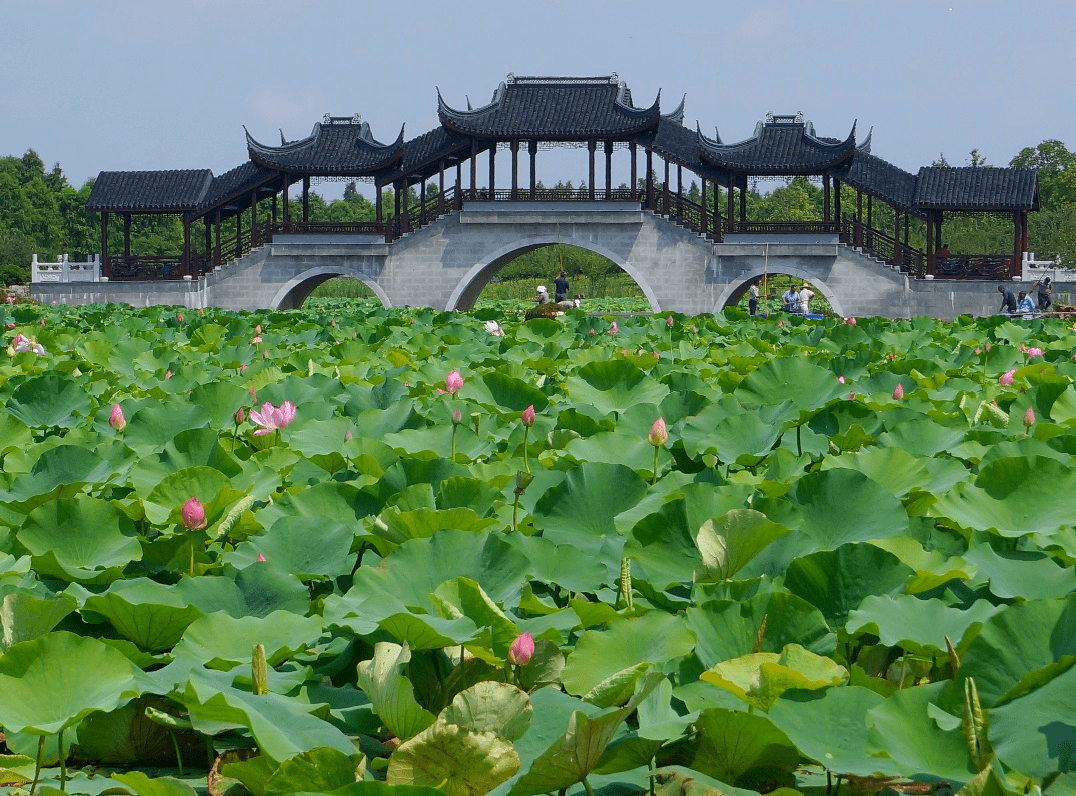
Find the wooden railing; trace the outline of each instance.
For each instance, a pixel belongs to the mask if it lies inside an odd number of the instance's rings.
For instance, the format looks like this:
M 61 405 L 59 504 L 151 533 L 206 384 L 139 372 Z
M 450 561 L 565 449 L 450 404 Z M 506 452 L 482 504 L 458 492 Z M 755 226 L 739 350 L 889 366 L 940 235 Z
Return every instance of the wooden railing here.
M 682 195 L 659 187 L 654 193 L 651 209 L 656 213 L 667 217 L 685 227 L 715 240 L 719 240 L 726 220 L 718 213 L 706 208 Z M 641 198 L 645 201 L 645 195 Z
M 183 254 L 177 255 L 150 256 L 136 255 L 112 255 L 108 257 L 109 279 L 117 281 L 150 280 L 180 280 L 187 274 Z
M 732 233 L 798 234 L 839 234 L 839 228 L 838 221 L 742 221 L 734 220 L 725 227 Z
M 873 256 L 918 278 L 925 277 L 927 264 L 924 252 L 902 243 L 888 234 L 865 224 L 852 216 L 846 216 L 841 227 L 841 240 L 846 244 L 860 248 Z
M 937 277 L 951 279 L 966 279 L 989 280 L 1008 279 L 1013 272 L 1015 260 L 1014 256 L 975 254 L 962 254 L 943 257 L 936 257 L 934 270 Z

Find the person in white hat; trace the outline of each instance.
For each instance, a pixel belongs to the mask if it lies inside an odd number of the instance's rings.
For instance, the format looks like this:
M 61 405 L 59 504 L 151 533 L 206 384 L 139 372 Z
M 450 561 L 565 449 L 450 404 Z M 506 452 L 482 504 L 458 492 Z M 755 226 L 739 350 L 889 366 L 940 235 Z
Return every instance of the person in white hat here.
M 550 299 L 546 285 L 539 285 L 537 288 L 537 302 L 540 304 L 546 304 L 550 302 Z

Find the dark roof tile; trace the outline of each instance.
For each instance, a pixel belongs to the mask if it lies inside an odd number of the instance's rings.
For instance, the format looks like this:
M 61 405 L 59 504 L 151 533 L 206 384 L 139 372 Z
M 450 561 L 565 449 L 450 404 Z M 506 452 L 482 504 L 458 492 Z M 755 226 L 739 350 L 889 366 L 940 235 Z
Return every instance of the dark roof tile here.
M 1038 209 L 1037 169 L 1031 168 L 925 167 L 919 169 L 915 198 L 915 206 L 923 208 L 978 210 L 1005 210 Z
M 253 162 L 266 167 L 317 174 L 368 176 L 392 167 L 398 160 L 403 143 L 403 129 L 394 144 L 382 144 L 374 139 L 367 122 L 359 123 L 349 118 L 339 119 L 330 117 L 328 121 L 315 124 L 311 135 L 306 138 L 273 146 L 260 144 L 247 133 L 248 151 Z
M 139 171 L 102 171 L 95 181 L 86 205 L 88 210 L 98 212 L 182 213 L 195 209 L 203 198 L 213 178 L 212 172 L 207 169 L 189 170 Z
M 771 116 L 766 122 L 759 122 L 752 138 L 736 144 L 726 145 L 718 137 L 711 140 L 698 131 L 698 144 L 703 161 L 722 169 L 749 174 L 774 175 L 817 174 L 850 161 L 855 151 L 855 124 L 845 141 L 816 137 L 811 122 L 804 122 L 798 116 Z

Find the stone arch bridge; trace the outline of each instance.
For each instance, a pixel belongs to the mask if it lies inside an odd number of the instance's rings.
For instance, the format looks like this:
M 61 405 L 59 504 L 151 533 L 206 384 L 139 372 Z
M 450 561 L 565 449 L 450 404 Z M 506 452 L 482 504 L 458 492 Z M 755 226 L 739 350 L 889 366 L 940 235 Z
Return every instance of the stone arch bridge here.
M 361 279 L 387 307 L 408 305 L 467 310 L 501 267 L 522 252 L 554 243 L 570 244 L 601 254 L 623 268 L 638 284 L 655 312 L 706 313 L 736 303 L 751 281 L 765 274 L 786 273 L 812 283 L 839 315 L 901 317 L 920 315 L 948 318 L 964 313 L 980 315 L 995 312 L 999 302 L 994 282 L 915 278 L 839 241 L 836 234 L 725 235 L 720 244 L 640 206 L 639 202 L 475 202 L 387 244 L 379 235 L 277 235 L 272 242 L 193 280 L 44 283 L 33 285 L 36 299 L 71 304 L 121 302 L 137 306 L 160 304 L 245 310 L 298 308 L 318 284 L 339 275 Z

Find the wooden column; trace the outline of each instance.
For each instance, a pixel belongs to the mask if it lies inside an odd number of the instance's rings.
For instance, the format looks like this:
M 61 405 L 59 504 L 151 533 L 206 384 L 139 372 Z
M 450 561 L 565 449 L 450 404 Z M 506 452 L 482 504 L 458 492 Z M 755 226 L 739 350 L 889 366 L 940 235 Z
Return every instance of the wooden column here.
M 589 160 L 588 195 L 588 199 L 594 200 L 595 196 L 594 186 L 596 171 L 595 163 L 596 155 L 597 141 L 592 139 L 588 142 Z
M 383 207 L 382 186 L 375 181 L 375 194 L 376 222 L 380 228 L 383 224 Z
M 272 197 L 272 224 L 275 229 L 278 221 L 278 211 L 277 194 L 274 190 Z
M 303 176 L 302 201 L 302 219 L 304 223 L 309 223 L 309 200 L 310 178 L 309 176 Z
M 218 208 L 215 213 L 214 233 L 215 237 L 213 256 L 214 267 L 218 267 L 222 265 L 221 248 L 221 212 Z
M 233 259 L 237 259 L 242 256 L 242 243 L 241 238 L 242 224 L 241 211 L 237 209 L 235 218 L 236 222 L 235 229 L 235 233 L 236 239 Z
M 827 222 L 831 221 L 830 214 L 831 197 L 830 194 L 830 180 L 829 175 L 823 175 L 823 221 Z
M 740 228 L 746 228 L 746 211 L 747 175 L 742 175 L 741 181 L 739 199 L 740 197 L 740 220 L 742 227 Z
M 183 219 L 183 259 L 181 267 L 181 271 L 185 270 L 187 274 L 193 278 L 197 278 L 190 253 L 191 245 L 190 224 L 188 220 Z
M 108 254 L 108 232 L 109 212 L 101 212 L 101 259 L 102 275 L 111 279 L 111 271 L 110 262 Z
M 488 190 L 489 194 L 488 199 L 492 202 L 495 198 L 495 162 L 497 147 L 497 142 L 493 141 L 489 153 L 489 179 Z
M 646 149 L 646 202 L 647 208 L 652 210 L 654 206 L 653 172 L 652 151 L 648 146 Z
M 536 198 L 536 155 L 538 147 L 538 140 L 532 140 L 528 142 L 529 164 L 529 180 L 530 186 L 529 191 L 529 195 L 532 200 Z
M 900 242 L 900 212 L 898 208 L 894 207 L 894 230 L 893 234 L 894 242 L 894 258 L 898 267 L 903 266 L 903 254 Z
M 130 251 L 131 231 L 131 213 L 123 213 L 123 253 L 124 257 L 129 257 L 131 253 Z
M 677 163 L 677 217 L 679 221 L 683 221 L 683 182 L 682 165 Z
M 873 251 L 873 197 L 869 194 L 867 197 L 867 214 L 865 242 L 865 246 Z
M 1010 277 L 1019 275 L 1021 267 L 1023 234 L 1021 229 L 1020 216 L 1020 212 L 1013 212 L 1014 234 L 1013 262 L 1010 268 Z
M 419 200 L 420 200 L 419 225 L 421 226 L 426 223 L 426 209 L 427 187 L 427 182 L 424 177 L 421 182 Z
M 207 256 L 212 252 L 212 225 L 208 214 L 202 217 L 204 229 L 204 238 L 205 252 Z
M 734 183 L 732 175 L 730 174 L 727 191 L 727 226 L 730 233 L 734 231 L 734 220 L 735 216 L 734 209 L 734 192 L 733 187 Z
M 252 251 L 257 245 L 257 212 L 256 208 L 257 200 L 257 191 L 255 190 L 252 194 L 251 198 L 250 241 L 250 246 Z
M 518 162 L 519 140 L 512 140 L 510 144 L 511 152 L 511 167 L 512 171 L 511 188 L 511 199 L 514 200 L 518 199 Z
M 634 141 L 630 143 L 630 196 L 633 201 L 638 200 L 637 171 L 637 147 Z
M 707 198 L 707 178 L 701 177 L 701 201 L 700 222 L 701 230 L 704 236 L 709 236 L 708 221 Z
M 285 174 L 282 194 L 283 200 L 283 221 L 285 225 L 288 225 L 290 221 L 289 192 L 289 183 L 287 175 Z M 218 227 L 219 225 L 219 213 L 218 215 Z
M 462 210 L 463 201 L 462 190 L 462 162 L 457 160 L 456 165 L 455 188 L 455 210 Z
M 838 225 L 838 231 L 840 231 L 840 225 L 842 221 L 841 210 L 841 185 L 839 180 L 835 178 L 833 181 L 834 185 L 834 219 Z
M 439 164 L 439 170 L 438 175 L 439 179 L 438 186 L 438 215 L 443 215 L 445 211 L 445 202 L 444 198 L 445 194 L 444 183 L 444 172 L 445 164 L 443 160 Z
M 662 208 L 661 210 L 663 215 L 669 213 L 670 197 L 669 193 L 670 173 L 670 164 L 667 158 L 663 158 L 664 166 L 664 175 L 662 191 Z
M 610 139 L 605 142 L 605 177 L 606 201 L 612 198 L 612 165 L 613 143 Z
M 927 211 L 926 238 L 926 248 L 927 274 L 931 275 L 935 275 L 935 248 L 934 235 L 935 227 L 933 211 Z

